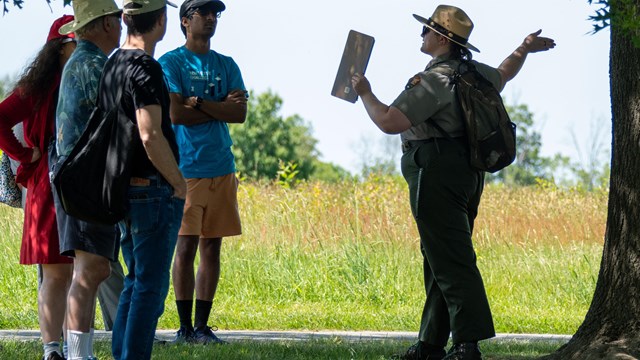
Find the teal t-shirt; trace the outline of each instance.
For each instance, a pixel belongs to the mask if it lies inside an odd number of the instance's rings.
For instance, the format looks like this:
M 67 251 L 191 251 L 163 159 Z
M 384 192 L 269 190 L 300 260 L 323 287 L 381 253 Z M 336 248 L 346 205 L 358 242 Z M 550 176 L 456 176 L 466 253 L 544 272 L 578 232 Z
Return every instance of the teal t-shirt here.
M 165 74 L 168 84 L 169 92 L 179 94 L 184 97 L 199 96 L 206 100 L 221 101 L 233 90 L 246 90 L 239 67 L 231 57 L 225 56 L 211 50 L 206 54 L 197 54 L 182 46 L 163 55 L 159 60 Z M 218 118 L 211 121 L 195 125 L 173 125 L 178 145 L 180 156 L 180 168 L 185 178 L 211 178 L 225 175 L 236 172 L 234 157 L 231 151 L 232 142 L 229 132 L 227 123 Z

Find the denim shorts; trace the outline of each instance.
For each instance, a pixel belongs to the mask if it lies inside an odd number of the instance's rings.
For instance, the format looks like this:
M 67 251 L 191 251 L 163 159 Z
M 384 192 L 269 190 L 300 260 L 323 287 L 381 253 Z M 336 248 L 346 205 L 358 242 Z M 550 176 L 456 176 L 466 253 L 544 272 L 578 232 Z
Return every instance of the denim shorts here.
M 68 215 L 65 211 L 56 190 L 56 186 L 51 186 L 54 202 L 59 239 L 60 254 L 73 257 L 76 250 L 82 251 L 101 256 L 113 261 L 118 260 L 119 244 L 119 234 L 117 225 L 106 225 L 87 222 Z M 65 157 L 58 157 L 53 144 L 49 149 L 49 167 L 50 173 L 55 173 L 60 165 L 64 162 Z

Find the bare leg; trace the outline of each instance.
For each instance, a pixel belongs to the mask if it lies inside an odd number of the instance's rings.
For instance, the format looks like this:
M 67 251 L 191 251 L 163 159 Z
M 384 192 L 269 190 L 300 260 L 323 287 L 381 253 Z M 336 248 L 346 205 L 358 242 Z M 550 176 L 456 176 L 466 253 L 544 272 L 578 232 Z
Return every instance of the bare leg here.
M 68 297 L 67 328 L 84 333 L 88 333 L 93 323 L 95 316 L 95 302 L 98 286 L 110 275 L 110 267 L 109 260 L 105 257 L 82 251 L 75 251 L 73 278 L 69 291 Z
M 196 293 L 195 314 L 194 321 L 196 342 L 203 343 L 221 344 L 225 343 L 214 334 L 208 326 L 209 319 L 212 307 L 212 302 L 216 292 L 218 283 L 220 276 L 220 262 L 221 238 L 209 238 L 200 240 L 200 262 L 196 278 Z
M 179 236 L 177 243 L 173 269 L 172 273 L 175 296 L 176 300 L 192 300 L 194 295 L 195 282 L 194 269 L 194 262 L 198 246 L 198 240 L 199 236 Z
M 44 264 L 42 267 L 42 283 L 38 295 L 39 321 L 42 338 L 44 343 L 55 342 L 59 342 L 62 333 L 66 310 L 66 299 L 72 275 L 72 264 Z
M 217 288 L 220 276 L 220 257 L 222 238 L 210 238 L 208 239 L 200 239 L 200 262 L 196 279 L 196 299 L 208 301 L 213 301 Z

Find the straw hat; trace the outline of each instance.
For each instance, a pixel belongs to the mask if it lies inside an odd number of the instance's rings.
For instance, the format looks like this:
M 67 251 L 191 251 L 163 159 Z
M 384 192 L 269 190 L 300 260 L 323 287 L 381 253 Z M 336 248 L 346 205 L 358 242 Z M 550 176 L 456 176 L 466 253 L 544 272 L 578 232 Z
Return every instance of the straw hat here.
M 71 22 L 60 28 L 59 32 L 64 35 L 74 32 L 83 27 L 95 19 L 106 15 L 117 14 L 122 10 L 118 8 L 114 0 L 73 0 L 72 4 L 73 6 L 75 21 Z
M 454 6 L 444 5 L 439 5 L 434 12 L 430 19 L 426 19 L 420 15 L 413 14 L 414 18 L 432 30 L 441 35 L 446 37 L 453 42 L 476 52 L 480 52 L 477 48 L 468 42 L 469 37 L 474 26 L 472 21 L 463 10 Z

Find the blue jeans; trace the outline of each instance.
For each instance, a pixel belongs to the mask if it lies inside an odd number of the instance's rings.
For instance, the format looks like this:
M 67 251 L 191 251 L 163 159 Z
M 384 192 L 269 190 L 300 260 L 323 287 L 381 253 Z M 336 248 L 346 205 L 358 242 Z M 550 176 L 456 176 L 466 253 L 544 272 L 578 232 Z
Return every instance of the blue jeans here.
M 184 200 L 173 197 L 173 188 L 162 179 L 154 179 L 143 186 L 131 186 L 128 193 L 130 208 L 126 218 L 119 224 L 121 231 L 121 249 L 128 273 L 125 278 L 124 289 L 120 297 L 112 338 L 112 352 L 115 360 L 150 359 L 157 322 L 164 309 L 164 304 L 169 288 L 170 268 L 184 208 Z

